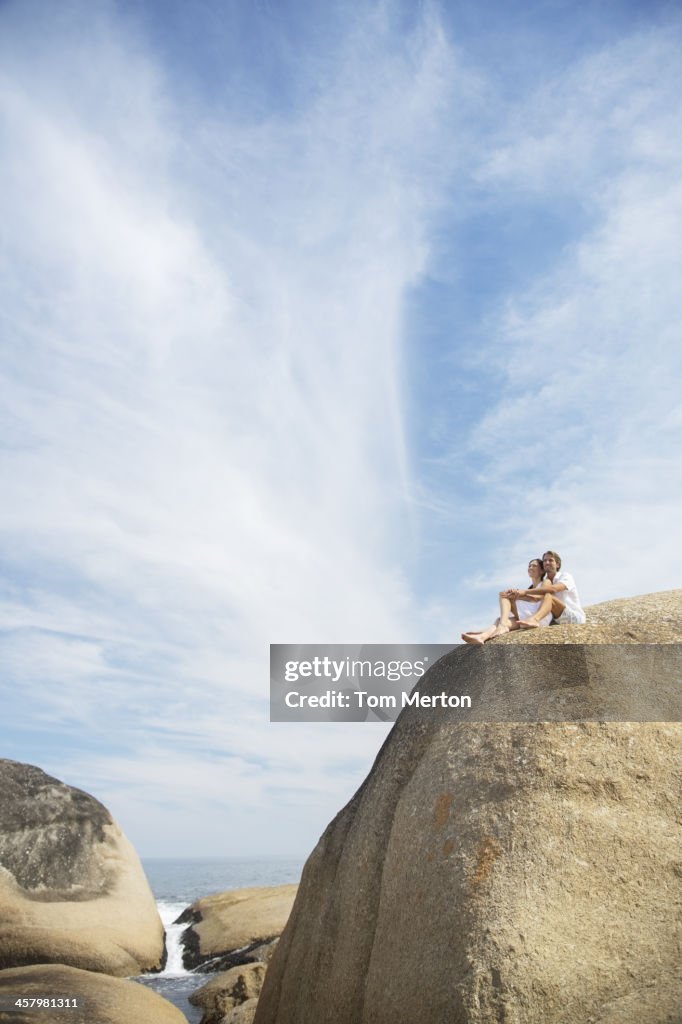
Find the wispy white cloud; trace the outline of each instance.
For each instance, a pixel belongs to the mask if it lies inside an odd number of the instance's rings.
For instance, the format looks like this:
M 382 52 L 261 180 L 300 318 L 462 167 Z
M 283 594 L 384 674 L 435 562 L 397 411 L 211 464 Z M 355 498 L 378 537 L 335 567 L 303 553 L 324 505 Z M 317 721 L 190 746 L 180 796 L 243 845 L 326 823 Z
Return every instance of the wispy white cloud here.
M 680 374 L 681 270 L 682 66 L 679 60 L 679 31 L 658 31 L 636 36 L 590 56 L 549 83 L 511 117 L 504 139 L 483 163 L 478 178 L 493 193 L 518 195 L 536 211 L 570 200 L 584 219 L 575 238 L 553 255 L 553 264 L 528 287 L 508 294 L 504 311 L 489 320 L 490 339 L 479 361 L 495 366 L 503 377 L 470 438 L 469 455 L 478 466 L 488 521 L 497 528 L 501 567 L 507 573 L 544 547 L 559 548 L 579 576 L 586 599 L 592 601 L 679 585 L 682 562 L 673 545 L 682 497 L 675 468 L 681 440 L 676 389 Z
M 324 52 L 291 53 L 298 98 L 241 117 L 239 95 L 189 89 L 120 9 L 103 4 L 56 6 L 41 37 L 28 30 L 31 4 L 4 7 L 0 107 L 7 138 L 0 152 L 4 214 L 3 388 L 0 541 L 9 579 L 0 597 L 4 626 L 6 703 L 18 739 L 12 750 L 104 798 L 146 853 L 293 850 L 308 845 L 359 782 L 385 732 L 384 726 L 269 726 L 267 718 L 267 642 L 444 639 L 464 628 L 544 545 L 563 551 L 589 600 L 675 585 L 680 559 L 671 547 L 680 495 L 670 471 L 680 424 L 675 389 L 680 313 L 680 26 L 633 36 L 566 67 L 522 102 L 496 95 L 484 68 L 466 68 L 428 5 L 408 32 L 389 2 L 356 10 Z M 485 333 L 473 319 L 453 333 L 453 354 L 433 372 L 452 372 L 452 404 L 485 394 L 486 410 L 451 431 L 450 409 L 440 407 L 436 464 L 461 470 L 433 487 L 418 479 L 403 362 L 406 297 L 427 269 L 435 273 L 445 234 L 456 258 L 439 277 L 455 281 L 467 257 L 466 226 L 482 213 L 493 219 L 512 208 L 535 217 L 574 211 L 574 229 L 552 245 L 545 265 L 512 280 L 490 280 L 485 343 L 474 356 L 470 343 Z M 447 569 L 448 585 L 422 601 L 415 597 L 419 560 L 430 546 Z M 473 578 L 458 581 L 459 563 L 473 544 L 482 550 Z
M 419 616 L 397 554 L 411 538 L 404 503 L 409 477 L 400 403 L 401 311 L 405 289 L 418 277 L 427 253 L 426 229 L 445 177 L 436 153 L 452 71 L 451 52 L 436 21 L 428 15 L 410 40 L 398 39 L 381 10 L 357 17 L 329 57 L 326 82 L 302 107 L 248 124 L 215 105 L 188 100 L 131 27 L 123 27 L 111 7 L 81 8 L 77 33 L 71 19 L 52 14 L 50 44 L 41 48 L 13 7 L 4 44 L 12 56 L 0 88 L 0 108 L 8 132 L 2 154 L 8 296 L 3 312 L 4 380 L 10 399 L 4 415 L 0 533 L 12 584 L 5 590 L 7 683 L 14 728 L 26 735 L 27 757 L 39 758 L 42 737 L 52 732 L 42 765 L 106 798 L 144 848 L 223 850 L 255 849 L 237 822 L 247 815 L 252 835 L 265 836 L 274 819 L 272 790 L 298 790 L 307 817 L 285 842 L 309 842 L 350 793 L 378 745 L 372 727 L 287 730 L 267 725 L 268 641 L 405 639 Z M 186 826 L 180 841 L 174 817 L 152 809 L 174 807 Z M 208 805 L 223 808 L 221 822 L 206 826 Z

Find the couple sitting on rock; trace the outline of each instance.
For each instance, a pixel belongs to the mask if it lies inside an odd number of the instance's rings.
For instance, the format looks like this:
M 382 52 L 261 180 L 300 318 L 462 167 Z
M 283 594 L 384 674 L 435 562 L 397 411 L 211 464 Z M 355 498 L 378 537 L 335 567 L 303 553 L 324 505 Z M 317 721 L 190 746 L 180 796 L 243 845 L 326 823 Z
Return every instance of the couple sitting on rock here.
M 462 639 L 468 644 L 481 645 L 492 638 L 517 629 L 530 629 L 547 626 L 553 623 L 581 624 L 585 622 L 585 614 L 581 606 L 574 579 L 570 573 L 561 571 L 561 558 L 555 551 L 546 551 L 543 557 L 531 560 L 528 567 L 531 586 L 526 589 L 508 589 L 499 593 L 500 615 L 493 625 L 484 631 L 462 633 Z

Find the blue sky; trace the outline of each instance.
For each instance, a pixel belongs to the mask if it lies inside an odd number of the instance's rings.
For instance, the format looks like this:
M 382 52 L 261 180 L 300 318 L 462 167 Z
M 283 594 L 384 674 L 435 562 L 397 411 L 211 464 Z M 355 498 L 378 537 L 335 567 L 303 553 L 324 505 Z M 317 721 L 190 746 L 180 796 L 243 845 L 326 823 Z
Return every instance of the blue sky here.
M 576 574 L 585 603 L 673 587 L 680 581 L 679 484 L 682 164 L 682 22 L 676 4 L 596 3 L 223 3 L 3 3 L 0 7 L 3 232 L 1 556 L 3 755 L 35 763 L 104 800 L 144 855 L 304 854 L 364 776 L 387 730 L 381 725 L 269 725 L 267 643 L 447 642 L 490 617 L 500 585 L 523 581 L 527 559 L 552 546 Z

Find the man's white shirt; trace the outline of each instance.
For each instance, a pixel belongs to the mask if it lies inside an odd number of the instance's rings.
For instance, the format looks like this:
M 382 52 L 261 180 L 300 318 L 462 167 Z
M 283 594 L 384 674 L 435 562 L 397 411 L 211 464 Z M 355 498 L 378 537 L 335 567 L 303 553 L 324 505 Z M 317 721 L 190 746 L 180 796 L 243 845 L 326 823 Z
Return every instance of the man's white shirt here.
M 581 605 L 575 582 L 573 577 L 570 573 L 560 570 L 555 574 L 554 579 L 550 582 L 554 585 L 563 584 L 567 589 L 556 592 L 554 596 L 565 605 L 566 610 L 571 612 L 577 622 L 582 623 L 586 622 L 586 617 Z

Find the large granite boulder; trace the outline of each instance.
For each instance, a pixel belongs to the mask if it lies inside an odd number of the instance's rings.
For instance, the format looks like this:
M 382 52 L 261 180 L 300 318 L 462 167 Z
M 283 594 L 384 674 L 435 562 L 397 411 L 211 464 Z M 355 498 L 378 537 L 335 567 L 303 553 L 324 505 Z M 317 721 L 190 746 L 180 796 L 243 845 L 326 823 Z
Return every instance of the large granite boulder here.
M 48 964 L 0 971 L 0 1020 L 12 1024 L 188 1024 L 185 1015 L 168 1001 L 143 985 L 66 966 Z M 34 1008 L 18 1009 L 13 1005 L 17 997 L 31 999 L 51 997 L 54 1002 L 61 998 L 77 1001 L 77 1007 L 40 1009 Z
M 154 899 L 136 853 L 105 807 L 91 796 L 49 776 L 37 767 L 0 759 L 0 968 L 37 964 L 58 963 L 124 977 L 161 968 L 164 960 L 164 931 Z
M 271 887 L 257 887 L 226 891 L 197 900 L 179 916 L 177 923 L 188 923 L 181 940 L 184 948 L 183 962 L 186 969 L 223 970 L 261 959 L 260 945 L 280 935 L 286 923 L 296 895 L 297 885 L 289 884 Z
M 510 684 L 518 699 L 524 676 L 536 706 L 549 705 L 579 677 L 580 709 L 589 718 L 591 693 L 598 694 L 591 721 L 474 722 L 442 709 L 404 709 L 360 790 L 328 827 L 306 864 L 293 911 L 268 969 L 254 1024 L 627 1024 L 678 1024 L 682 1021 L 681 948 L 679 902 L 682 874 L 679 820 L 681 725 L 662 722 L 599 721 L 604 694 L 627 683 L 631 694 L 658 682 L 651 674 L 660 663 L 670 688 L 671 664 L 680 667 L 679 646 L 656 661 L 659 643 L 641 657 L 629 643 L 682 636 L 682 592 L 651 596 L 651 622 L 636 601 L 631 623 L 624 602 L 600 606 L 589 627 L 555 627 L 505 638 L 481 648 L 459 646 L 424 676 L 420 691 L 480 694 Z

